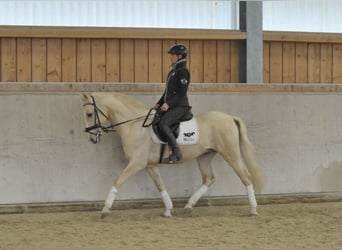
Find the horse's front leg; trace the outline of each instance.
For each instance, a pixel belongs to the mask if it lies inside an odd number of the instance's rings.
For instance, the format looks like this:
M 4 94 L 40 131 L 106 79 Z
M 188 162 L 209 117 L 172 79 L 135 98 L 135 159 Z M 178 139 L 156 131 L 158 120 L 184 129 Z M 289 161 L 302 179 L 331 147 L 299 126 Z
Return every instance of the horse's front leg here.
M 102 219 L 106 217 L 110 214 L 110 210 L 114 202 L 117 193 L 120 186 L 131 176 L 132 176 L 145 167 L 147 166 L 141 162 L 137 161 L 133 161 L 131 160 L 126 167 L 114 181 L 114 183 L 109 192 L 105 201 L 105 205 L 102 210 L 102 214 L 101 217 Z
M 161 195 L 163 202 L 165 206 L 165 210 L 163 216 L 166 217 L 172 217 L 172 213 L 173 205 L 172 201 L 167 191 L 166 190 L 165 185 L 163 181 L 159 171 L 157 167 L 148 167 L 146 169 L 148 173 L 154 182 L 157 188 Z

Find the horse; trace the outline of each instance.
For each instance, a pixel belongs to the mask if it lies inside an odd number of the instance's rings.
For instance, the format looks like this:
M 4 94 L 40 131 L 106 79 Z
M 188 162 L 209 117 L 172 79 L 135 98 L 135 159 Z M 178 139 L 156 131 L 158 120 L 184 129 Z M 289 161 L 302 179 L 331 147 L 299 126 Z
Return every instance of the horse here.
M 116 130 L 120 138 L 125 156 L 128 160 L 126 167 L 114 180 L 106 199 L 101 214 L 101 219 L 108 216 L 120 186 L 131 176 L 144 169 L 152 179 L 160 194 L 165 207 L 163 216 L 168 217 L 172 216 L 173 203 L 168 193 L 158 168 L 160 154 L 160 145 L 151 139 L 151 127 L 143 127 L 140 121 L 145 118 L 149 110 L 147 105 L 126 94 L 115 92 L 108 93 L 100 92 L 89 94 L 81 93 L 83 104 L 83 110 L 86 130 L 89 134 L 89 140 L 94 143 L 98 143 L 104 132 Z M 256 161 L 253 146 L 247 135 L 247 128 L 243 121 L 238 117 L 215 111 L 209 111 L 195 116 L 197 120 L 200 137 L 196 145 L 181 145 L 180 148 L 183 154 L 183 159 L 173 164 L 180 164 L 196 158 L 202 178 L 202 184 L 199 188 L 189 199 L 184 208 L 185 213 L 191 215 L 193 208 L 198 201 L 215 181 L 211 161 L 216 154 L 220 154 L 223 158 L 233 169 L 245 187 L 249 202 L 251 215 L 258 215 L 255 193 L 260 191 L 263 185 L 263 179 L 260 168 Z

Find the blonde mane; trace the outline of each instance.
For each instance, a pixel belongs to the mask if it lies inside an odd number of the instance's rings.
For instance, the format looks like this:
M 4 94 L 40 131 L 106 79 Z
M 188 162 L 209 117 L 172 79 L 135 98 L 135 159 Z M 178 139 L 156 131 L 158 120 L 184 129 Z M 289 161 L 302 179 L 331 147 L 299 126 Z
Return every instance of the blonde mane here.
M 129 111 L 135 115 L 140 115 L 147 114 L 148 108 L 148 106 L 142 102 L 130 96 L 121 93 L 115 92 L 104 93 L 102 92 L 95 92 L 97 93 L 93 93 L 93 96 L 99 97 L 101 99 L 105 102 L 110 106 L 114 106 L 114 105 L 123 111 L 127 113 Z

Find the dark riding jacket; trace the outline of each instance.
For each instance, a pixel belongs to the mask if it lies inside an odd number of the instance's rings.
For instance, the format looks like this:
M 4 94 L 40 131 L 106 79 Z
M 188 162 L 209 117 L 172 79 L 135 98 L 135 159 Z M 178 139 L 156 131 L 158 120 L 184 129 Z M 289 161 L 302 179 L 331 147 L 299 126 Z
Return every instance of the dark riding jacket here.
M 158 103 L 161 107 L 165 103 L 167 103 L 170 109 L 177 107 L 190 107 L 187 94 L 187 90 L 190 82 L 190 75 L 189 71 L 186 66 L 186 59 L 181 59 L 172 66 L 172 68 L 168 74 L 165 90 Z

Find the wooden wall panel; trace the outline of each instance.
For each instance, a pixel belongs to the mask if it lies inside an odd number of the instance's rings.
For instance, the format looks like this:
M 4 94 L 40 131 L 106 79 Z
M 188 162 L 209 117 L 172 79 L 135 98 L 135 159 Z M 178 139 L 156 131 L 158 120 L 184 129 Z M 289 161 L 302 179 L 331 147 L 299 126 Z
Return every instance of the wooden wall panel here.
M 264 42 L 263 47 L 263 77 L 264 83 L 269 83 L 270 81 L 270 42 Z
M 106 82 L 106 43 L 104 39 L 92 39 L 91 42 L 91 71 L 92 69 L 91 77 L 91 81 L 94 82 Z
M 190 42 L 190 52 L 191 52 L 189 56 L 190 57 L 190 61 L 189 68 L 191 76 L 191 82 L 193 83 L 200 82 L 204 82 L 203 72 L 204 72 L 203 44 L 203 40 L 193 40 L 191 41 Z
M 92 74 L 91 65 L 91 40 L 89 39 L 78 39 L 77 42 L 77 81 L 80 82 L 90 82 L 91 80 L 91 72 Z
M 17 81 L 20 82 L 31 82 L 32 80 L 32 56 L 31 51 L 32 53 L 31 39 L 27 38 L 18 38 L 17 41 L 17 55 L 16 53 L 17 59 Z
M 33 39 L 32 40 L 32 81 L 35 82 L 46 82 L 47 80 L 47 43 L 46 39 L 42 38 L 35 38 Z
M 320 75 L 321 56 L 320 51 L 321 53 L 321 48 L 320 44 L 315 44 L 309 44 L 308 47 L 308 82 L 311 83 L 319 83 L 321 78 Z
M 270 61 L 270 82 L 275 83 L 282 83 L 283 81 L 282 77 L 283 67 L 283 52 L 282 43 L 280 42 L 275 42 L 270 44 L 270 56 L 271 54 Z
M 231 80 L 230 82 L 234 83 L 238 83 L 239 81 L 239 51 L 240 43 L 241 42 L 233 40 L 235 41 L 231 41 Z
M 106 80 L 109 82 L 120 82 L 120 41 L 117 39 L 109 39 L 107 40 L 106 41 Z
M 134 81 L 137 82 L 148 82 L 148 75 L 149 67 L 148 69 L 149 63 L 148 61 L 149 57 L 148 44 L 148 40 L 142 39 L 140 40 L 136 40 L 134 43 Z
M 217 82 L 221 83 L 230 82 L 231 80 L 231 45 L 230 41 L 220 40 L 218 41 L 217 42 Z
M 333 47 L 333 82 L 336 83 L 342 83 L 342 48 L 342 44 L 334 44 Z
M 307 43 L 297 43 L 296 46 L 296 70 L 295 75 L 296 79 L 296 83 L 307 83 L 308 81 L 308 56 Z
M 203 42 L 203 72 L 204 76 L 203 77 L 203 81 L 207 83 L 213 83 L 217 82 L 217 45 L 215 40 L 208 40 Z
M 134 82 L 134 40 L 130 39 L 122 39 L 121 42 L 120 51 L 121 49 L 120 58 L 120 81 L 123 82 Z
M 163 82 L 162 55 L 163 52 L 162 47 L 162 41 L 160 40 L 150 40 L 148 46 L 148 82 L 157 83 Z
M 4 39 L 0 37 L 0 81 L 4 81 L 2 79 L 2 66 L 3 68 L 2 63 L 2 48 L 3 50 L 2 45 L 2 39 Z
M 47 39 L 47 81 L 50 82 L 61 82 L 62 80 L 62 51 L 62 43 L 61 39 L 54 39 L 50 38 L 52 39 Z
M 62 39 L 62 66 L 61 64 L 62 72 L 62 81 L 65 82 L 76 82 L 77 80 L 77 48 L 76 39 Z
M 281 80 L 285 83 L 295 83 L 295 43 L 290 42 L 290 43 L 285 42 L 284 44 L 283 42 L 283 74 L 283 80 Z
M 197 34 L 188 35 L 181 30 L 177 36 L 173 35 L 178 30 L 160 30 L 150 38 L 148 29 L 143 29 L 143 33 L 139 33 L 140 29 L 119 30 L 115 35 L 98 35 L 103 33 L 95 33 L 96 29 L 89 30 L 93 35 L 85 33 L 75 33 L 74 37 L 69 33 L 62 36 L 61 29 L 56 30 L 60 36 L 47 30 L 48 37 L 41 33 L 29 36 L 33 29 L 20 29 L 22 33 L 16 38 L 11 31 L 11 37 L 6 37 L 3 33 L 0 39 L 0 80 L 5 82 L 12 81 L 28 82 L 33 81 L 48 82 L 165 82 L 170 68 L 170 63 L 167 51 L 173 44 L 182 43 L 189 49 L 188 63 L 192 83 L 200 82 L 239 83 L 239 48 L 240 40 L 247 38 L 238 32 L 232 32 L 233 35 L 240 34 L 239 38 L 226 36 L 229 32 L 203 32 L 203 39 Z M 263 73 L 265 83 L 342 83 L 342 75 L 341 71 L 342 63 L 342 36 L 338 34 L 331 35 L 307 34 L 283 32 L 264 32 Z M 135 32 L 141 36 L 133 36 Z M 40 29 L 33 32 L 41 32 Z
M 333 48 L 331 44 L 321 44 L 321 51 L 320 70 L 321 74 L 320 75 L 320 82 L 323 83 L 332 83 L 333 81 L 333 76 L 332 78 L 333 73 L 332 69 L 333 63 L 333 52 L 332 48 Z
M 17 74 L 17 68 L 16 47 L 16 39 L 14 38 L 2 38 L 1 41 L 1 81 L 6 82 L 13 82 L 17 81 L 16 72 Z

